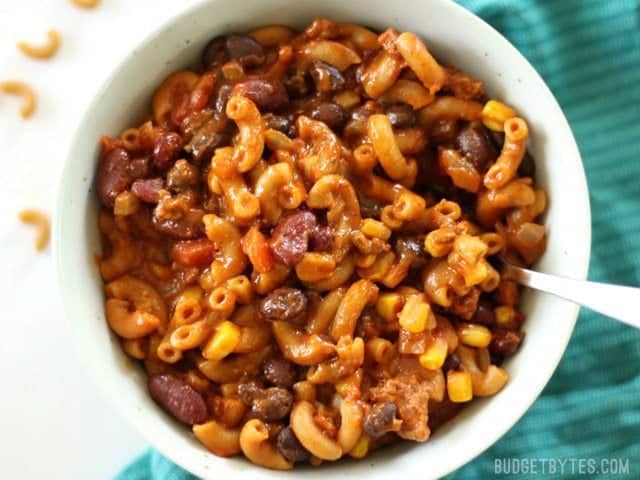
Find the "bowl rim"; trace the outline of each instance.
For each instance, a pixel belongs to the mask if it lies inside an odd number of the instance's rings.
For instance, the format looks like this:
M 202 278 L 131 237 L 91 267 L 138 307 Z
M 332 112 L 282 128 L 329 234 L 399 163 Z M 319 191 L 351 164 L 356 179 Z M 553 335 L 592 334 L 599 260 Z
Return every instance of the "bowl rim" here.
M 83 125 L 91 121 L 91 115 L 97 105 L 105 99 L 105 92 L 124 66 L 133 59 L 138 51 L 147 47 L 175 24 L 216 0 L 195 0 L 192 4 L 154 27 L 123 56 L 113 65 L 79 118 L 79 122 L 67 146 L 63 168 L 57 186 L 52 241 L 57 289 L 62 302 L 64 319 L 76 353 L 82 358 L 86 353 L 81 346 L 81 339 L 69 306 L 73 296 L 66 286 L 67 272 L 63 261 L 64 229 L 63 215 L 64 203 L 64 186 L 71 164 L 71 157 L 75 145 L 83 135 Z M 563 130 L 558 132 L 575 152 L 577 181 L 578 188 L 572 193 L 579 196 L 579 203 L 585 206 L 583 214 L 586 227 L 584 233 L 584 257 L 577 272 L 576 279 L 586 279 L 590 263 L 592 234 L 591 211 L 588 186 L 581 154 L 568 121 L 557 100 L 545 81 L 522 53 L 496 29 L 480 17 L 452 0 L 429 0 L 451 9 L 473 21 L 480 23 L 482 27 L 495 36 L 495 40 L 523 60 L 527 75 L 539 83 L 547 95 Z M 580 309 L 579 305 L 571 305 L 571 316 L 563 321 L 571 324 L 561 341 L 562 347 L 556 350 L 548 377 L 531 397 L 519 404 L 518 413 L 486 437 L 484 442 L 460 455 L 441 468 L 430 472 L 436 478 L 446 475 L 468 464 L 492 446 L 520 420 L 538 398 L 557 369 L 573 333 Z M 149 444 L 172 462 L 195 475 L 207 478 L 212 472 L 199 464 L 190 465 L 165 442 L 150 436 L 144 422 L 135 414 L 128 401 L 90 374 L 90 379 L 126 421 L 136 429 Z M 88 373 L 93 370 L 85 364 L 82 368 Z

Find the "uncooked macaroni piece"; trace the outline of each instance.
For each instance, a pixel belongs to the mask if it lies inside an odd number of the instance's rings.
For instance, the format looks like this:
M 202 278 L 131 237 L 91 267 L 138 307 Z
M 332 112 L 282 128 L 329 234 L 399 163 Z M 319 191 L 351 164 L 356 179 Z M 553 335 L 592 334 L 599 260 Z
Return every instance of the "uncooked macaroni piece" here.
M 0 92 L 21 96 L 23 100 L 20 110 L 20 114 L 23 118 L 27 118 L 31 116 L 35 110 L 37 101 L 35 91 L 26 83 L 19 81 L 10 80 L 6 81 L 0 82 Z
M 91 9 L 95 8 L 100 4 L 100 0 L 70 0 L 72 4 L 73 4 L 81 8 L 87 9 Z
M 45 249 L 48 244 L 50 236 L 50 222 L 48 217 L 45 213 L 38 210 L 31 209 L 27 209 L 19 212 L 18 216 L 21 222 L 34 225 L 37 229 L 37 235 L 34 244 L 37 251 L 41 251 Z
M 217 37 L 208 42 L 198 66 L 172 74 L 157 87 L 146 123 L 126 126 L 119 137 L 103 137 L 95 187 L 102 205 L 98 218 L 104 246 L 99 268 L 105 283 L 107 324 L 120 338 L 124 352 L 146 369 L 150 396 L 171 416 L 190 427 L 196 438 L 212 453 L 224 457 L 242 454 L 256 465 L 284 471 L 299 463 L 317 465 L 346 457 L 359 458 L 400 439 L 422 442 L 473 398 L 497 394 L 509 379 L 501 362 L 518 350 L 523 338 L 518 285 L 500 278 L 497 255 L 524 266 L 535 262 L 545 250 L 546 232 L 538 220 L 546 209 L 546 193 L 534 185 L 534 162 L 526 151 L 529 133 L 523 113 L 485 95 L 483 84 L 457 68 L 440 64 L 417 35 L 390 30 L 378 33 L 357 25 L 318 18 L 301 33 L 278 25 Z
M 22 41 L 17 44 L 20 51 L 26 55 L 38 59 L 47 59 L 55 55 L 59 48 L 61 41 L 61 35 L 56 29 L 52 29 L 47 32 L 47 43 L 43 45 L 35 45 Z

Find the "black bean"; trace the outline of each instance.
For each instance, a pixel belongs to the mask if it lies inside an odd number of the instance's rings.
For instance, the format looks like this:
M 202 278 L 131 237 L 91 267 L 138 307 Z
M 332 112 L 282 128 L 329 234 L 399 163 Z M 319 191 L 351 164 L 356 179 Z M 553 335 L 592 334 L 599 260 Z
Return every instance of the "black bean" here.
M 239 95 L 244 96 L 254 102 L 261 112 L 274 111 L 279 110 L 289 104 L 289 99 L 287 91 L 282 83 L 278 80 L 252 79 L 237 84 L 233 89 L 232 95 Z
M 393 127 L 398 128 L 405 128 L 414 126 L 415 122 L 415 115 L 413 109 L 410 105 L 402 104 L 395 104 L 388 107 L 385 112 Z
M 293 119 L 289 116 L 282 115 L 278 115 L 271 113 L 266 113 L 263 117 L 266 129 L 272 129 L 277 130 L 292 138 L 296 136 L 296 132 L 295 125 Z
M 470 159 L 476 169 L 480 172 L 484 172 L 490 163 L 494 162 L 497 159 L 498 151 L 491 140 L 488 130 L 482 125 L 478 123 L 466 125 L 456 137 L 456 145 L 458 149 Z
M 446 359 L 442 367 L 443 372 L 447 372 L 451 370 L 455 371 L 456 370 L 460 367 L 461 363 L 459 359 L 455 353 L 451 353 Z
M 254 416 L 266 422 L 273 422 L 282 419 L 288 415 L 291 410 L 293 403 L 293 395 L 286 389 L 276 387 L 272 387 L 262 391 L 261 395 L 253 400 L 251 412 Z
M 296 382 L 296 368 L 291 362 L 281 357 L 274 357 L 265 362 L 263 369 L 263 373 L 267 381 L 276 386 L 276 387 L 287 388 L 291 387 Z
M 492 339 L 489 348 L 490 352 L 503 357 L 513 355 L 518 349 L 524 337 L 524 332 L 520 331 L 500 329 L 497 329 L 492 332 Z
M 295 98 L 299 98 L 305 96 L 309 93 L 310 89 L 305 73 L 299 71 L 285 76 L 284 83 L 286 89 L 290 97 Z
M 304 293 L 300 290 L 294 288 L 282 287 L 271 291 L 260 303 L 258 308 L 261 315 L 266 321 L 298 321 L 302 317 L 306 310 L 308 301 Z
M 288 426 L 281 430 L 277 437 L 276 444 L 279 451 L 285 458 L 291 462 L 305 462 L 310 460 L 311 454 L 304 448 L 295 435 L 291 427 Z
M 322 93 L 333 92 L 343 89 L 345 84 L 345 80 L 339 70 L 332 66 L 324 62 L 316 60 L 312 62 L 311 66 L 309 70 L 310 75 L 314 82 L 317 91 Z
M 373 405 L 365 417 L 363 424 L 363 429 L 366 434 L 373 438 L 377 438 L 388 432 L 396 429 L 397 422 L 396 421 L 397 408 L 394 402 L 389 401 L 382 403 L 377 403 Z
M 346 115 L 342 107 L 336 103 L 326 102 L 314 106 L 310 112 L 310 117 L 314 119 L 322 122 L 334 130 L 340 129 L 344 124 L 346 119 Z
M 472 320 L 472 323 L 476 323 L 488 326 L 492 326 L 495 325 L 496 319 L 493 303 L 485 297 L 481 297 L 478 302 L 477 308 Z
M 262 395 L 262 388 L 256 382 L 252 381 L 250 382 L 238 384 L 237 391 L 238 396 L 242 402 L 249 406 L 251 406 L 254 400 Z

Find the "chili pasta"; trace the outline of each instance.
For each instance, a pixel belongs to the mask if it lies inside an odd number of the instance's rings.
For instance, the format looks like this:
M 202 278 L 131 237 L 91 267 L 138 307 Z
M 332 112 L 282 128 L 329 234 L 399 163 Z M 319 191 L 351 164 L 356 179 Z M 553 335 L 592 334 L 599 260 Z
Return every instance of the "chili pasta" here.
M 245 455 L 253 463 L 272 469 L 290 470 L 299 461 L 315 465 L 349 456 L 358 459 L 398 439 L 426 442 L 433 428 L 454 415 L 472 398 L 494 395 L 509 381 L 501 360 L 515 353 L 523 339 L 523 315 L 518 309 L 519 287 L 499 277 L 496 255 L 526 266 L 536 261 L 546 248 L 546 229 L 538 222 L 547 205 L 546 193 L 534 185 L 532 160 L 526 149 L 530 131 L 521 112 L 485 95 L 483 84 L 457 68 L 441 65 L 416 34 L 389 29 L 379 34 L 361 26 L 319 18 L 298 34 L 286 26 L 264 26 L 248 33 L 216 37 L 206 45 L 199 66 L 171 74 L 155 91 L 147 122 L 127 129 L 118 137 L 103 137 L 95 187 L 102 205 L 98 217 L 104 248 L 98 267 L 105 283 L 107 324 L 120 337 L 123 351 L 146 368 L 150 396 L 177 420 L 189 426 L 206 449 L 219 456 Z

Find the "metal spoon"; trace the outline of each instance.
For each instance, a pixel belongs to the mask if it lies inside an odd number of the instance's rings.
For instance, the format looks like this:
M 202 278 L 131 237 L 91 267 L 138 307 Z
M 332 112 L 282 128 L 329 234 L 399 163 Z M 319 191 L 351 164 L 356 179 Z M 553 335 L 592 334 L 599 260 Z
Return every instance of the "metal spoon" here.
M 577 280 L 537 272 L 516 266 L 502 259 L 502 277 L 516 282 L 524 286 L 545 292 L 570 301 L 632 326 L 640 329 L 640 317 L 638 313 L 640 305 L 640 288 Z

